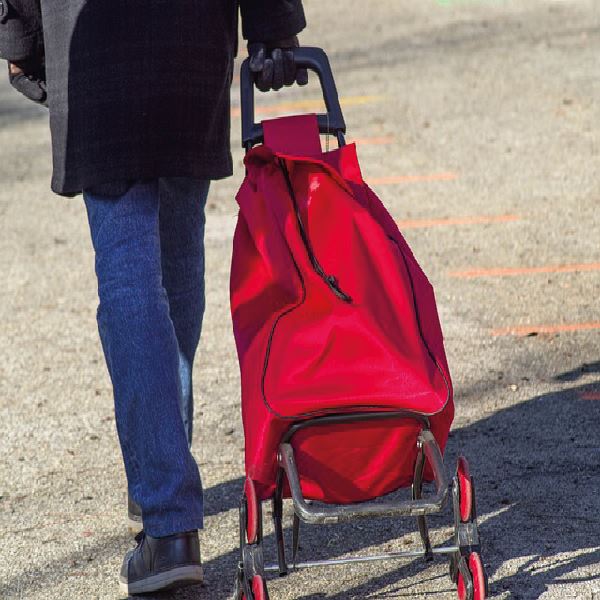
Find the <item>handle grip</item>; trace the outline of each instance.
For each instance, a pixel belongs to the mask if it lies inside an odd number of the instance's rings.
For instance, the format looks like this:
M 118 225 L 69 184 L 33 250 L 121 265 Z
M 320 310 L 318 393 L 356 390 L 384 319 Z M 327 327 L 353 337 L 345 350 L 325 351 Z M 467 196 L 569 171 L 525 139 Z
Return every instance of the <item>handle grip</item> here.
M 339 142 L 343 146 L 343 134 L 347 131 L 341 108 L 334 78 L 328 58 L 323 49 L 314 47 L 299 47 L 293 49 L 296 66 L 300 68 L 306 68 L 316 73 L 319 78 L 327 111 L 327 113 L 317 115 L 320 133 L 333 135 L 337 136 Z M 242 146 L 248 149 L 264 140 L 262 125 L 254 122 L 254 79 L 249 64 L 249 57 L 242 62 L 240 88 L 241 96 Z

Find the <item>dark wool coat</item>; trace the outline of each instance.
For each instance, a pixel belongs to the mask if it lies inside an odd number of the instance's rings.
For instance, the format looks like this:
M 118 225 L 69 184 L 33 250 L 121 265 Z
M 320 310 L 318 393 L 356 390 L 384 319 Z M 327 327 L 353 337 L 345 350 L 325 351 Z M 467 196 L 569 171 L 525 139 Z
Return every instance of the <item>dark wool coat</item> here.
M 53 158 L 52 189 L 59 194 L 70 195 L 87 188 L 125 180 L 149 179 L 164 176 L 187 176 L 215 179 L 231 175 L 232 165 L 229 142 L 230 126 L 230 87 L 237 42 L 237 11 L 240 4 L 244 37 L 251 40 L 271 41 L 291 36 L 302 30 L 306 24 L 300 0 L 0 0 L 0 57 L 16 61 L 36 55 L 43 43 L 45 49 Z

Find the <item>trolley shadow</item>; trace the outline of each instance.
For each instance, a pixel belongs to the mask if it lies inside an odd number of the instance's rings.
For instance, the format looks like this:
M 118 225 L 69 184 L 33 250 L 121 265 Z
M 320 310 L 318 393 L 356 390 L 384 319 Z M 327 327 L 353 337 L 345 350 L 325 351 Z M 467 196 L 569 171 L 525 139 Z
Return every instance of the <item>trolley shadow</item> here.
M 478 457 L 475 471 L 484 555 L 491 575 L 491 596 L 509 590 L 512 598 L 537 598 L 552 584 L 598 580 L 600 590 L 600 568 L 589 569 L 600 564 L 600 555 L 597 525 L 600 508 L 597 492 L 600 487 L 600 441 L 597 434 L 600 421 L 600 403 L 583 400 L 585 392 L 598 391 L 599 386 L 586 385 L 546 394 L 499 412 L 470 426 L 454 431 L 448 444 L 446 464 L 452 464 L 452 457 L 461 452 Z M 417 527 L 406 519 L 391 521 L 375 521 L 362 528 L 358 537 L 352 525 L 336 527 L 337 538 L 334 545 L 329 544 L 332 528 L 313 528 L 303 547 L 308 551 L 318 547 L 318 554 L 332 558 L 392 540 Z M 404 589 L 402 582 L 407 576 L 415 576 L 422 570 L 422 560 L 402 564 L 394 571 L 368 580 L 340 594 L 328 595 L 325 588 L 317 594 L 298 596 L 304 600 L 314 600 L 325 597 L 340 600 L 389 596 L 384 590 L 393 588 L 395 596 L 411 595 L 410 589 Z M 220 578 L 209 563 L 207 570 L 212 598 L 228 598 L 229 588 L 217 591 L 213 586 Z M 516 574 L 503 578 L 500 568 L 508 560 L 521 561 Z M 453 593 L 449 578 L 441 578 L 438 593 Z M 590 575 L 570 577 L 572 573 L 588 569 Z M 265 541 L 266 547 L 273 547 L 274 541 L 271 535 Z M 219 572 L 222 567 L 222 557 L 214 562 Z M 432 577 L 428 570 L 422 578 Z

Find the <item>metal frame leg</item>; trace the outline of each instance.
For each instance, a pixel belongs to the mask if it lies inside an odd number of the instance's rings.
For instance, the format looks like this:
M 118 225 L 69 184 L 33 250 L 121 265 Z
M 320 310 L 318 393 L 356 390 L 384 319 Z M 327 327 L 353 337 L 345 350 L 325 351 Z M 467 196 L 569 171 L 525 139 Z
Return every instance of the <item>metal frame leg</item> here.
M 423 480 L 423 475 L 426 462 L 425 454 L 423 450 L 422 443 L 418 442 L 419 451 L 416 459 L 414 477 L 412 488 L 412 496 L 413 500 L 418 500 L 422 498 Z M 426 516 L 422 515 L 417 517 L 417 522 L 420 536 L 424 547 L 425 555 L 425 560 L 429 562 L 433 560 L 433 555 Z
M 285 546 L 283 530 L 283 497 L 284 473 L 283 469 L 279 468 L 277 473 L 276 482 L 276 488 L 273 500 L 273 516 L 278 558 L 279 575 L 284 576 L 288 574 L 288 570 L 285 552 Z

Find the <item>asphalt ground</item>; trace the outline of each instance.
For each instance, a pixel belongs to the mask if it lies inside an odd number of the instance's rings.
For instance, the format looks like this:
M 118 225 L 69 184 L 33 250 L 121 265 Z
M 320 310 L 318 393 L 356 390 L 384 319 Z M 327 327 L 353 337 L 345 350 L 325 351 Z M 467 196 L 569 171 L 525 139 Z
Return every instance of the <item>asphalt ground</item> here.
M 302 37 L 304 44 L 323 46 L 331 56 L 351 139 L 357 140 L 363 173 L 396 219 L 435 288 L 455 387 L 457 412 L 446 456 L 450 473 L 460 452 L 468 456 L 477 486 L 483 552 L 492 598 L 600 599 L 600 161 L 600 4 L 595 0 L 425 0 L 335 1 L 305 0 L 310 27 Z M 55 198 L 49 190 L 49 139 L 45 111 L 22 102 L 3 80 L 0 84 L 0 274 L 0 599 L 119 599 L 117 576 L 123 554 L 133 543 L 125 527 L 125 483 L 113 416 L 111 390 L 95 327 L 96 293 L 91 246 L 82 200 Z M 209 203 L 207 233 L 207 316 L 195 372 L 197 395 L 195 452 L 206 488 L 206 528 L 201 537 L 207 583 L 163 598 L 221 600 L 230 596 L 237 549 L 237 512 L 243 473 L 243 440 L 239 406 L 239 378 L 228 307 L 228 273 L 236 208 L 234 196 L 242 177 L 237 82 L 232 90 L 236 176 L 213 186 Z M 414 561 L 298 572 L 270 584 L 272 599 L 455 598 L 445 561 Z M 301 558 L 330 558 L 355 553 L 404 549 L 417 539 L 413 522 L 397 519 L 337 527 L 303 527 Z M 319 110 L 319 91 L 313 80 L 309 88 L 267 95 L 259 100 L 262 115 Z M 431 521 L 435 541 L 449 540 L 450 511 Z M 273 557 L 271 529 L 267 527 L 267 544 Z

